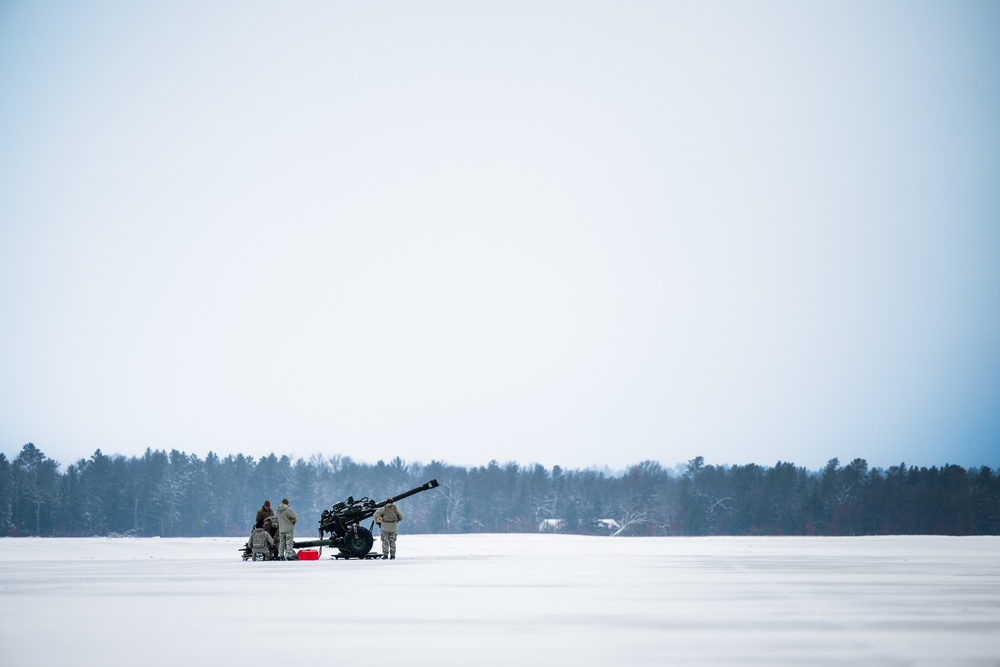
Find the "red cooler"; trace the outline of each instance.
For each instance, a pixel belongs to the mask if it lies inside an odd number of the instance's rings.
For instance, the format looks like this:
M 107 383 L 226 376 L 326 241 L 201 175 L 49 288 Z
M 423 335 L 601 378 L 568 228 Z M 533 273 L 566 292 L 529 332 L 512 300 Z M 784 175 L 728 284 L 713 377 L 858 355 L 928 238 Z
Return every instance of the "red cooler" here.
M 297 552 L 298 554 L 298 560 L 319 560 L 319 552 L 314 549 L 302 549 Z

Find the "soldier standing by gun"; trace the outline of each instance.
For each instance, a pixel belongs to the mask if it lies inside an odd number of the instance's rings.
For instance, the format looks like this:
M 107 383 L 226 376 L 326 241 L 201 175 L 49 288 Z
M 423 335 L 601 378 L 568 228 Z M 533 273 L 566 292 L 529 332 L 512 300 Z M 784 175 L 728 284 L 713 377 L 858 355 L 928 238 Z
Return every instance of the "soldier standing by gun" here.
M 374 512 L 375 521 L 379 525 L 383 558 L 395 559 L 396 549 L 397 527 L 398 522 L 403 519 L 403 513 L 395 505 L 392 498 L 387 498 L 383 506 Z
M 297 556 L 293 548 L 294 540 L 294 526 L 297 521 L 297 515 L 289 505 L 288 499 L 284 498 L 277 509 L 277 514 L 279 525 L 279 560 L 297 560 Z

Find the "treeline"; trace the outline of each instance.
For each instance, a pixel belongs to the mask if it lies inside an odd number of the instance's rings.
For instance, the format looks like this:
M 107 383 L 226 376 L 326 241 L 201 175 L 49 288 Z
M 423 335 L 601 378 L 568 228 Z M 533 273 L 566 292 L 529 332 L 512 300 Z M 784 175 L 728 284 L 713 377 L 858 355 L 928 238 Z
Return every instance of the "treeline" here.
M 406 533 L 538 532 L 542 527 L 567 533 L 645 536 L 755 535 L 1000 534 L 1000 476 L 989 468 L 967 469 L 958 466 L 870 468 L 861 458 L 843 466 L 834 458 L 819 472 L 781 462 L 772 467 L 756 465 L 706 465 L 702 457 L 691 460 L 683 471 L 671 471 L 652 461 L 637 463 L 620 476 L 594 472 L 495 462 L 471 469 L 439 463 L 360 463 L 344 456 L 292 460 L 288 457 L 206 456 L 148 450 L 141 456 L 106 455 L 99 450 L 60 471 L 60 465 L 29 442 L 12 462 L 0 452 L 0 536 L 142 536 L 183 537 L 247 535 L 255 512 L 265 498 L 276 504 L 286 496 L 301 517 L 297 535 L 312 534 L 321 511 L 350 496 L 383 499 L 437 478 L 441 486 L 402 501 L 407 514 Z

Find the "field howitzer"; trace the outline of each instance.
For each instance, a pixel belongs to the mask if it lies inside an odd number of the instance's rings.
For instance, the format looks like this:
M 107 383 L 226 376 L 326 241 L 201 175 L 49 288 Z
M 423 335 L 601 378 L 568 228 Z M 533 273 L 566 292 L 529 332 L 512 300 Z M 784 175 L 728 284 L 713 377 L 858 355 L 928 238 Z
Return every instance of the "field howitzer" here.
M 328 546 L 337 547 L 345 557 L 365 558 L 371 550 L 374 543 L 371 527 L 366 528 L 360 524 L 374 515 L 375 511 L 385 505 L 386 501 L 376 502 L 366 497 L 357 500 L 350 496 L 347 500 L 334 504 L 331 509 L 323 510 L 319 522 L 319 539 L 313 540 L 295 541 L 293 547 L 297 549 Z M 440 486 L 435 478 L 422 485 L 391 498 L 394 503 L 413 495 Z

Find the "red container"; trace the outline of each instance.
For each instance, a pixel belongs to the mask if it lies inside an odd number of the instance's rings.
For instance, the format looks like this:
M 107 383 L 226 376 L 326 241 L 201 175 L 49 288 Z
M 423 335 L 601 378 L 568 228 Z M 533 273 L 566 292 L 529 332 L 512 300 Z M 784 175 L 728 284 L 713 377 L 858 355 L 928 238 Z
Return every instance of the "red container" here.
M 319 560 L 319 552 L 314 549 L 302 549 L 297 552 L 298 554 L 298 560 Z

